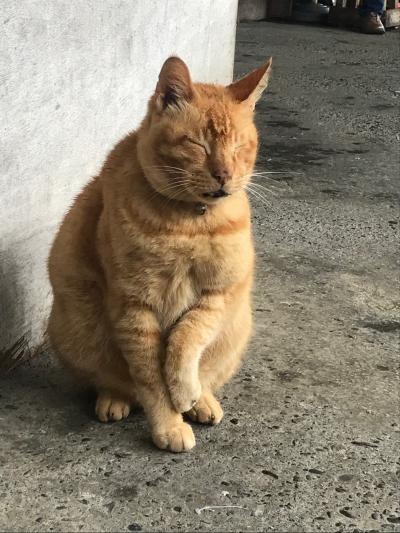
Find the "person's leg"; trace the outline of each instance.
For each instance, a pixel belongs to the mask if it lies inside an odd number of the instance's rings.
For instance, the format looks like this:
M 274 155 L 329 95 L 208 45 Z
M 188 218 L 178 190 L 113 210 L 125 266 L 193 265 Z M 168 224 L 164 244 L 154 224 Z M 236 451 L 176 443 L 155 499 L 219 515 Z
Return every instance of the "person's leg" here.
M 360 9 L 360 30 L 365 33 L 372 34 L 382 34 L 386 32 L 380 18 L 383 13 L 384 9 L 384 0 L 364 0 Z
M 371 13 L 376 13 L 380 15 L 382 15 L 384 10 L 384 0 L 364 0 L 360 9 L 362 15 L 363 14 Z

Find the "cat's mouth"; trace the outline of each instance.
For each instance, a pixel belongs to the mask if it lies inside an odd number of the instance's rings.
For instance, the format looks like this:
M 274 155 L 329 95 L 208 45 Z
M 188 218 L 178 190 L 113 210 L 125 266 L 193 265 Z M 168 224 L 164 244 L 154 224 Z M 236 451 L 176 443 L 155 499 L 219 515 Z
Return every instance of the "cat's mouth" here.
M 225 191 L 225 190 L 221 188 L 220 190 L 203 193 L 204 198 L 205 197 L 218 198 L 229 196 L 229 193 Z

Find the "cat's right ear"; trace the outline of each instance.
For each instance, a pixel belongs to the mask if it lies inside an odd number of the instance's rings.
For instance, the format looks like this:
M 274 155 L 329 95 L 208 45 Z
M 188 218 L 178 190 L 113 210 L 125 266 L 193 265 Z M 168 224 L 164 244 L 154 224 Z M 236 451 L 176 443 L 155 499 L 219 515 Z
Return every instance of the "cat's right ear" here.
M 166 60 L 161 69 L 156 89 L 156 102 L 157 108 L 161 111 L 170 106 L 179 107 L 184 102 L 188 102 L 193 98 L 194 90 L 188 67 L 179 57 L 171 57 Z
M 259 68 L 251 72 L 242 78 L 234 82 L 227 87 L 227 89 L 231 95 L 236 101 L 241 102 L 247 101 L 251 104 L 253 108 L 265 89 L 267 88 L 271 70 L 272 62 L 272 57 L 266 63 Z

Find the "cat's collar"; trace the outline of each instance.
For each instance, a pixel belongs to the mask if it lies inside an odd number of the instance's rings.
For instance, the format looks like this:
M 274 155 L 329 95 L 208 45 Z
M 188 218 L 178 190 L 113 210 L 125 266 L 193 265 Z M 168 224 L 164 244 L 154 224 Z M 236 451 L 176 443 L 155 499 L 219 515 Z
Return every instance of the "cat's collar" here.
M 204 215 L 206 213 L 207 209 L 207 205 L 203 203 L 196 203 L 195 206 L 195 210 L 196 214 L 200 215 Z

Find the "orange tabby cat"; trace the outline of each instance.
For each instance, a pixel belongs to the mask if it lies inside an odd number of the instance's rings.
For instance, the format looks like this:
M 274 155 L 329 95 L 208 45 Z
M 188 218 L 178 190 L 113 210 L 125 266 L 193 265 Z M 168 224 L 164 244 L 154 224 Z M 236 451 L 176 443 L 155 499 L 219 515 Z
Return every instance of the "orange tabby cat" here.
M 228 87 L 192 83 L 188 68 L 180 58 L 171 57 L 163 65 L 155 92 L 150 100 L 147 114 L 138 130 L 130 134 L 113 149 L 100 174 L 87 185 L 65 217 L 51 250 L 49 269 L 54 298 L 49 324 L 49 335 L 55 351 L 66 365 L 98 391 L 96 414 L 101 421 L 119 420 L 127 416 L 134 402 L 142 405 L 148 418 L 154 443 L 160 448 L 178 452 L 191 449 L 195 444 L 192 427 L 183 421 L 182 412 L 199 423 L 219 424 L 224 413 L 214 394 L 236 372 L 251 331 L 251 293 L 254 257 L 248 200 L 245 189 L 253 170 L 257 147 L 257 133 L 253 121 L 254 105 L 267 84 L 271 61 Z

